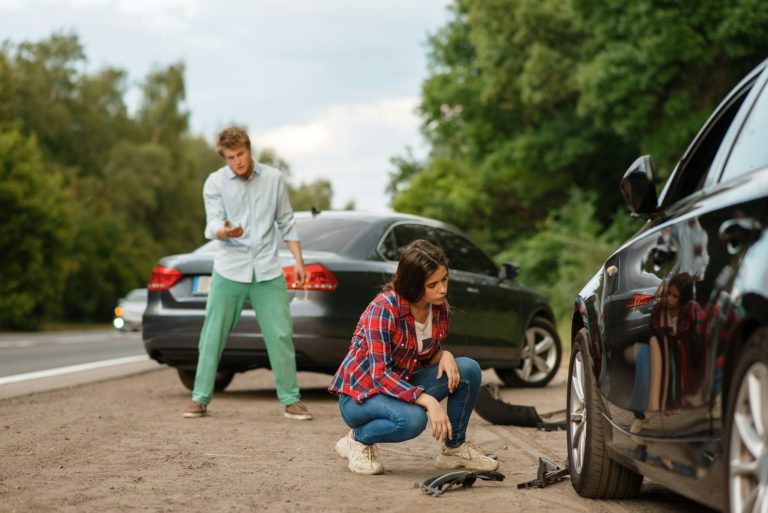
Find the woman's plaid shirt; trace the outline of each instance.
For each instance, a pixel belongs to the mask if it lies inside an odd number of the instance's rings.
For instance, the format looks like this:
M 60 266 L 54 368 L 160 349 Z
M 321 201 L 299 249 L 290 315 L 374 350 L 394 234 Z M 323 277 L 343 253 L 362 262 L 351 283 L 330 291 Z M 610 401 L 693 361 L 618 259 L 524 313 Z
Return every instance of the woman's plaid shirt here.
M 424 389 L 410 385 L 409 380 L 415 370 L 426 365 L 440 348 L 441 343 L 447 336 L 449 321 L 449 310 L 447 302 L 439 306 L 432 306 L 433 321 L 431 338 L 423 340 L 423 349 L 419 353 L 414 318 L 410 311 L 409 302 L 392 291 L 380 294 L 370 303 L 360 319 L 353 336 L 348 354 L 343 360 L 328 389 L 332 393 L 349 395 L 358 402 L 378 393 L 383 393 L 408 402 L 414 402 Z

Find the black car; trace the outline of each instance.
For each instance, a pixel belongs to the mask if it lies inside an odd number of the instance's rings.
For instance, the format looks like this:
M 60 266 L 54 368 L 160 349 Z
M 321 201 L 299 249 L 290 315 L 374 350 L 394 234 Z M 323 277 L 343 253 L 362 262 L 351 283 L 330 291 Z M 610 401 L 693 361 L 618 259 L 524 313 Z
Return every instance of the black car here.
M 596 498 L 628 498 L 638 491 L 645 476 L 685 496 L 722 511 L 768 511 L 768 237 L 765 232 L 768 219 L 768 63 L 764 61 L 728 94 L 691 142 L 657 199 L 650 157 L 641 157 L 627 169 L 619 187 L 633 215 L 648 219 L 642 228 L 612 254 L 576 297 L 572 323 L 572 343 L 567 404 L 567 438 L 571 479 L 579 495 Z
M 292 284 L 291 254 L 285 247 L 281 251 L 289 292 L 298 370 L 333 373 L 347 353 L 352 334 L 361 313 L 395 271 L 401 247 L 416 239 L 425 239 L 440 245 L 446 253 L 451 267 L 448 299 L 452 309 L 451 326 L 447 343 L 454 354 L 474 357 L 484 368 L 492 367 L 504 382 L 517 386 L 544 386 L 552 379 L 559 367 L 562 351 L 551 308 L 544 297 L 516 282 L 514 264 L 498 266 L 455 227 L 426 218 L 400 214 L 377 214 L 331 211 L 319 213 L 300 212 L 295 215 L 308 275 L 307 284 L 298 290 Z M 154 267 L 149 278 L 149 301 L 143 320 L 143 338 L 146 350 L 152 359 L 177 368 L 181 380 L 189 389 L 193 386 L 198 350 L 198 339 L 204 318 L 207 293 L 217 241 L 211 241 L 191 253 L 162 258 Z M 247 303 L 242 317 L 229 338 L 220 363 L 215 388 L 220 391 L 228 385 L 235 373 L 270 366 L 259 326 L 252 309 Z

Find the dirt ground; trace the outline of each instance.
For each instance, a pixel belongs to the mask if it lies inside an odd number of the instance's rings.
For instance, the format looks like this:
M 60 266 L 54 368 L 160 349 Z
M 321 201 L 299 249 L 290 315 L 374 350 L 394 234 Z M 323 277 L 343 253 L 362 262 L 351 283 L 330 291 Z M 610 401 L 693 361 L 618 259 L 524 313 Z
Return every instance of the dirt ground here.
M 407 443 L 380 446 L 386 474 L 375 476 L 352 475 L 333 451 L 334 442 L 348 431 L 339 416 L 336 399 L 325 392 L 330 376 L 300 372 L 304 400 L 315 415 L 315 421 L 286 420 L 274 395 L 271 372 L 262 369 L 237 376 L 228 390 L 216 396 L 210 407 L 211 415 L 201 419 L 183 419 L 181 413 L 190 396 L 171 369 L 160 367 L 140 374 L 0 400 L 0 512 L 108 512 L 112 511 L 193 512 L 202 511 L 229 512 L 252 511 L 277 512 L 389 512 L 438 511 L 442 513 L 478 511 L 566 512 L 702 512 L 701 507 L 646 481 L 639 498 L 631 501 L 594 501 L 578 498 L 567 480 L 543 489 L 518 489 L 516 484 L 534 479 L 539 455 L 563 465 L 566 447 L 564 431 L 553 432 L 493 425 L 475 415 L 468 435 L 479 448 L 497 454 L 504 482 L 479 481 L 472 488 L 454 489 L 435 499 L 419 490 L 417 483 L 442 472 L 432 466 L 439 447 L 426 433 Z M 512 403 L 535 405 L 540 412 L 564 408 L 565 376 L 561 374 L 544 390 L 503 390 L 503 398 Z M 486 371 L 486 380 L 495 380 L 493 373 Z

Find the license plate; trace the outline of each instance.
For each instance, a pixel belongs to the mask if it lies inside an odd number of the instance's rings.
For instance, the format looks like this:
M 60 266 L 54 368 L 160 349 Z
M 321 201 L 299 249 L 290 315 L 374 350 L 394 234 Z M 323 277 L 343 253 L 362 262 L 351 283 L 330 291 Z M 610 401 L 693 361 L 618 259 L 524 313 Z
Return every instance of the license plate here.
M 193 295 L 207 295 L 209 291 L 210 287 L 211 276 L 194 276 L 192 284 L 192 291 Z

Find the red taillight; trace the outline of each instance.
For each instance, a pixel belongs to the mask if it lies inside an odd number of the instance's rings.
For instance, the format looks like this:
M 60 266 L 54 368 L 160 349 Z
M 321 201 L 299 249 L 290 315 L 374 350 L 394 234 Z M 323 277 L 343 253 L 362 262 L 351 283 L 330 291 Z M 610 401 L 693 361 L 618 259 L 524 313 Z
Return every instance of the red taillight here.
M 629 300 L 626 305 L 627 308 L 637 308 L 645 305 L 653 299 L 654 295 L 642 294 L 634 294 Z
M 182 274 L 178 269 L 166 267 L 159 265 L 155 265 L 152 269 L 148 280 L 147 289 L 152 291 L 165 290 L 169 289 L 181 278 Z
M 338 285 L 336 277 L 328 268 L 321 264 L 310 264 L 305 266 L 305 271 L 307 276 L 303 286 L 298 287 L 294 278 L 294 266 L 283 267 L 283 272 L 288 289 L 296 289 L 298 288 L 306 290 L 325 291 L 332 291 L 336 289 Z

